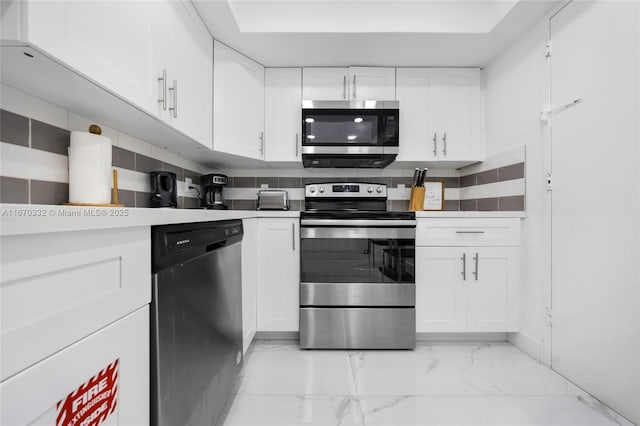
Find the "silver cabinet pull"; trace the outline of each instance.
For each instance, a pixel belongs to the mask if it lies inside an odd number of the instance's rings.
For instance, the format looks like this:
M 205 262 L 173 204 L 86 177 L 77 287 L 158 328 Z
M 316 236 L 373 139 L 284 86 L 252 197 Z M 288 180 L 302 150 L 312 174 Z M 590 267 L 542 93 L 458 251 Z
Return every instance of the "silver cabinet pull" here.
M 343 99 L 347 99 L 347 77 L 345 74 L 343 77 Z
M 447 154 L 447 136 L 446 132 L 444 132 L 443 139 L 443 155 L 446 156 Z
M 173 87 L 169 88 L 170 89 L 168 90 L 172 92 L 173 103 L 172 107 L 169 107 L 169 110 L 174 112 L 173 113 L 174 118 L 177 118 L 178 113 L 177 104 L 177 91 L 178 93 L 177 84 L 177 80 L 173 80 Z
M 437 133 L 434 133 L 433 139 L 433 152 L 434 156 L 437 156 Z
M 466 281 L 466 253 L 463 253 L 463 254 L 461 258 L 462 262 L 462 271 L 463 281 Z
M 295 138 L 295 157 L 297 158 L 299 155 L 299 135 L 300 134 L 296 133 Z
M 295 223 L 292 223 L 292 250 L 294 251 L 296 250 L 296 246 L 295 241 L 296 241 L 295 236 Z
M 260 141 L 260 145 L 259 150 L 261 155 L 263 156 L 264 154 L 264 132 L 261 132 L 259 139 Z
M 354 75 L 353 78 L 353 97 L 355 100 L 356 96 L 356 75 Z
M 158 77 L 157 81 L 162 82 L 161 96 L 162 97 L 156 101 L 161 104 L 163 110 L 166 110 L 167 108 L 166 104 L 167 88 L 166 82 L 167 78 L 167 73 L 166 69 L 162 69 L 162 77 Z
M 476 282 L 478 279 L 478 269 L 479 255 L 476 251 L 474 258 L 475 266 L 475 271 L 473 272 Z
M 486 232 L 484 231 L 456 231 L 456 234 L 483 234 Z

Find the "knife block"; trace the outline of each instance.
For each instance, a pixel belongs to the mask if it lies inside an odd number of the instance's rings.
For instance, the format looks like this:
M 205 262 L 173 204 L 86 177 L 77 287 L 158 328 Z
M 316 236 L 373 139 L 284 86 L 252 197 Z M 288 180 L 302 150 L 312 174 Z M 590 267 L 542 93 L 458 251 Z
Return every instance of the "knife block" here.
M 409 211 L 421 211 L 423 210 L 425 194 L 425 187 L 420 187 L 412 186 L 411 191 L 409 205 Z

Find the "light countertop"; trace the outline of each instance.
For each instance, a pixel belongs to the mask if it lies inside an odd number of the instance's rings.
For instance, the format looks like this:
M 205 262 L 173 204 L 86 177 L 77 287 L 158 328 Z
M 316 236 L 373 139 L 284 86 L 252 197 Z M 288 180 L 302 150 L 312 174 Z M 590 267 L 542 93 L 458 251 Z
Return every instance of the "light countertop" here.
M 50 205 L 0 204 L 0 236 L 6 236 L 58 232 L 159 225 L 183 223 L 267 217 L 284 217 L 295 218 L 299 217 L 300 211 L 270 211 L 224 210 L 128 208 L 99 208 Z M 525 212 L 488 212 L 460 211 L 440 211 L 428 212 L 416 212 L 416 218 L 525 218 Z

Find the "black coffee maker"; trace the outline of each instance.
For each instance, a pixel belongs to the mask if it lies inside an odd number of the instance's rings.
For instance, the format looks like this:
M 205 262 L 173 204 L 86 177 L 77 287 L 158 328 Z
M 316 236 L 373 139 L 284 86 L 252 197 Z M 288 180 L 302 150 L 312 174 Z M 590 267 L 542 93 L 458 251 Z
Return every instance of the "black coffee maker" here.
M 164 171 L 154 171 L 149 172 L 151 188 L 151 193 L 149 201 L 149 207 L 154 208 L 163 208 L 161 207 L 177 208 L 177 177 L 175 173 Z
M 209 174 L 201 176 L 201 184 L 203 188 L 202 206 L 208 209 L 229 209 L 224 203 L 222 192 L 224 187 L 228 184 L 228 179 L 226 175 L 218 174 Z

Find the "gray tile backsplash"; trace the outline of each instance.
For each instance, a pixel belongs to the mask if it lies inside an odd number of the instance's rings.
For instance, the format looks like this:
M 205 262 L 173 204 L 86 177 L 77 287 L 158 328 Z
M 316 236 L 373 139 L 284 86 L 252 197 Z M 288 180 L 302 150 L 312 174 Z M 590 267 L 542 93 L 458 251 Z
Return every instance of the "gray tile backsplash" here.
M 525 162 L 519 163 L 499 168 L 498 171 L 498 180 L 500 182 L 509 180 L 520 179 L 525 177 Z
M 136 153 L 135 156 L 135 170 L 139 172 L 146 173 L 153 171 L 159 171 L 163 170 L 163 163 L 159 160 Z
M 499 202 L 499 211 L 525 211 L 525 198 L 522 194 L 521 196 L 500 197 Z
M 476 184 L 479 185 L 494 183 L 498 181 L 498 170 L 496 169 L 492 169 L 477 174 L 476 180 Z
M 113 145 L 112 150 L 112 166 L 131 170 L 135 170 L 135 154 L 132 152 Z
M 28 147 L 29 145 L 29 118 L 1 109 L 0 110 L 0 141 L 3 142 Z
M 51 182 L 47 181 L 31 180 L 31 196 L 30 200 L 31 204 L 37 204 L 60 205 L 68 202 L 69 198 L 69 187 L 68 183 Z
M 135 191 L 133 191 L 118 189 L 118 200 L 119 204 L 124 204 L 125 207 L 135 207 Z
M 70 145 L 70 133 L 68 130 L 59 128 L 39 121 L 31 118 L 31 148 L 50 152 L 61 155 L 68 156 L 68 148 Z
M 29 204 L 29 180 L 0 176 L 0 203 L 10 203 Z

